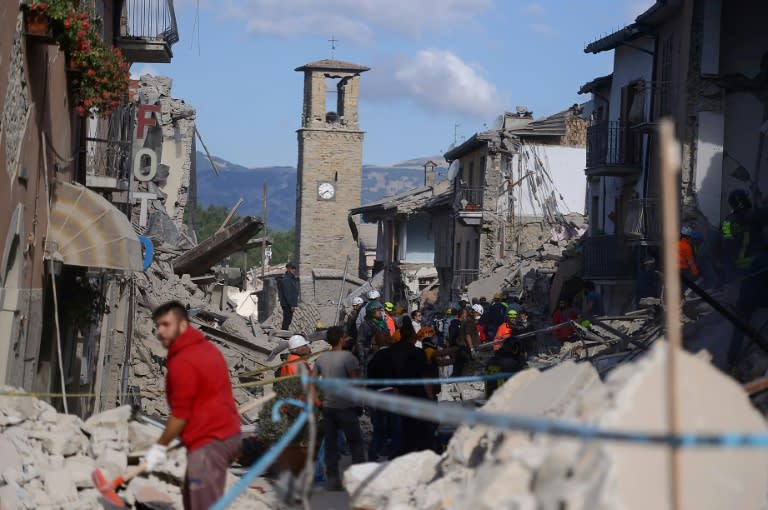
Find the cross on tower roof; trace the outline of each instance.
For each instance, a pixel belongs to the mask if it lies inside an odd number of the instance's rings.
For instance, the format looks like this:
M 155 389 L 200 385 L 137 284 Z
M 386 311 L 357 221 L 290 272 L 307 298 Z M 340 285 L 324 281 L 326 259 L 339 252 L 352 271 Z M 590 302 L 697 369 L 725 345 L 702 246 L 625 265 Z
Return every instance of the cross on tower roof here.
M 336 38 L 335 40 L 335 36 L 332 35 L 330 39 L 327 41 L 331 43 L 331 48 L 332 52 L 331 57 L 333 60 L 335 56 L 336 43 L 339 42 Z

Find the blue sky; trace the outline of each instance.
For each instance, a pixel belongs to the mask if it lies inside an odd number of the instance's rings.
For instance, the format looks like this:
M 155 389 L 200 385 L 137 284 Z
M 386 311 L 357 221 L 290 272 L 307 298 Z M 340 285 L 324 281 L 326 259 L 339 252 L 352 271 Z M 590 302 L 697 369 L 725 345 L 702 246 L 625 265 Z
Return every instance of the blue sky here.
M 653 0 L 542 0 L 535 2 L 511 0 L 198 0 L 175 0 L 181 41 L 175 45 L 172 64 L 135 64 L 131 72 L 161 74 L 173 77 L 173 94 L 197 108 L 199 128 L 212 154 L 246 166 L 296 165 L 297 155 L 295 130 L 299 127 L 303 84 L 301 73 L 293 72 L 297 66 L 331 56 L 329 37 L 338 38 L 336 58 L 373 67 L 361 80 L 360 124 L 366 133 L 363 161 L 367 164 L 387 164 L 444 152 L 454 140 L 454 126 L 458 124 L 459 141 L 490 124 L 498 114 L 524 104 L 538 117 L 555 113 L 587 98 L 576 94 L 580 85 L 611 70 L 612 54 L 584 55 L 584 44 L 633 21 Z

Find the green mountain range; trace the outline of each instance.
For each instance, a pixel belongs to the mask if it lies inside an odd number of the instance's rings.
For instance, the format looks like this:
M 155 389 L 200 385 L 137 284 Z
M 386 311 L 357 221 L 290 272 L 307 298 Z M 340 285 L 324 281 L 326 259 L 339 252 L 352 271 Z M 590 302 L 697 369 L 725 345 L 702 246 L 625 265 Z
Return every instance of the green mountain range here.
M 245 201 L 237 213 L 241 215 L 256 215 L 263 216 L 262 205 L 262 186 L 265 181 L 268 187 L 268 225 L 270 229 L 284 231 L 293 228 L 295 223 L 296 187 L 296 169 L 292 167 L 262 167 L 248 168 L 214 156 L 214 160 L 221 175 L 216 176 L 205 153 L 198 152 L 196 162 L 197 188 L 197 201 L 201 206 L 216 205 L 231 207 L 242 197 Z M 423 185 L 424 181 L 423 163 L 430 159 L 441 165 L 438 169 L 438 180 L 445 178 L 447 170 L 441 157 L 415 159 L 389 166 L 364 165 L 361 203 L 365 204 L 389 196 L 398 194 Z

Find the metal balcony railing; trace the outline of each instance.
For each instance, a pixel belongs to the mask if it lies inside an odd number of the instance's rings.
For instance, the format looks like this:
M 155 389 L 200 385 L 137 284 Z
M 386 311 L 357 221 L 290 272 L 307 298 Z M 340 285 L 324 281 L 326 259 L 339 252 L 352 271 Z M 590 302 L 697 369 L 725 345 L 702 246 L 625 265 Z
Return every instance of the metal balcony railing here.
M 100 118 L 91 120 L 94 124 L 91 130 L 91 136 L 86 137 L 85 148 L 86 182 L 89 186 L 114 189 L 126 189 L 130 181 L 131 165 L 131 152 L 135 110 L 133 105 L 126 105 L 119 108 L 108 118 L 104 119 Z
M 586 238 L 583 247 L 584 278 L 588 280 L 606 281 L 619 280 L 628 280 L 634 278 L 634 267 L 632 261 L 632 255 L 630 247 L 617 235 L 605 235 Z
M 484 188 L 480 186 L 461 186 L 457 192 L 457 202 L 459 210 L 467 212 L 478 211 L 482 211 L 483 205 Z
M 633 129 L 618 121 L 604 121 L 592 125 L 587 128 L 587 169 L 592 168 L 610 166 L 639 166 L 642 148 L 642 133 Z
M 624 233 L 628 239 L 633 240 L 652 242 L 660 242 L 661 238 L 661 206 L 658 199 L 646 199 L 634 199 L 629 201 L 627 205 L 627 212 L 624 225 Z
M 121 24 L 120 37 L 153 41 L 163 41 L 170 46 L 178 42 L 179 37 L 175 13 L 172 0 L 124 0 Z
M 454 269 L 453 287 L 457 289 L 464 289 L 471 283 L 475 281 L 479 278 L 479 269 Z

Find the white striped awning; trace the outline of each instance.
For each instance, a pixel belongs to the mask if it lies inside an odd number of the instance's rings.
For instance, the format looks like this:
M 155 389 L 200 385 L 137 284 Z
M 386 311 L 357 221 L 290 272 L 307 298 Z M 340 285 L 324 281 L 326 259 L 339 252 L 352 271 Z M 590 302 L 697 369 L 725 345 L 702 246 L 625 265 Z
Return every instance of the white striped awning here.
M 46 257 L 61 261 L 68 265 L 134 271 L 143 271 L 143 261 L 141 244 L 127 217 L 102 196 L 79 184 L 72 184 L 57 180 L 54 184 L 51 211 L 48 226 Z

